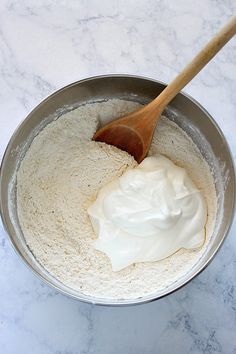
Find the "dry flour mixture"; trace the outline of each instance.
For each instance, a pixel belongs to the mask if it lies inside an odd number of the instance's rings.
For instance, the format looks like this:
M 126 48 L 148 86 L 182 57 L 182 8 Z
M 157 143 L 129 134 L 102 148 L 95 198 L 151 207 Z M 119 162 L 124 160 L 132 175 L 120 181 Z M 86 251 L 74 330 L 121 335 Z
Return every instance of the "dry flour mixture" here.
M 116 177 L 121 175 L 126 169 L 134 167 L 137 163 L 130 155 L 114 147 L 91 141 L 93 134 L 96 130 L 99 116 L 106 116 L 117 117 L 138 107 L 137 103 L 113 99 L 106 102 L 89 104 L 80 107 L 62 116 L 48 125 L 36 136 L 22 161 L 17 174 L 17 203 L 19 220 L 27 243 L 37 260 L 52 274 L 59 280 L 68 286 L 89 295 L 106 298 L 121 299 L 129 299 L 143 296 L 164 288 L 189 271 L 203 254 L 212 233 L 214 225 L 216 205 L 216 197 L 213 178 L 207 164 L 194 144 L 178 126 L 163 116 L 159 122 L 150 151 L 150 156 L 160 153 L 165 155 L 182 167 L 186 169 L 191 178 L 206 198 L 208 209 L 208 219 L 206 227 L 206 242 L 202 248 L 194 251 L 181 250 L 166 259 L 157 262 L 134 264 L 118 272 L 113 272 L 108 257 L 93 247 L 94 233 L 86 210 L 95 199 L 99 189 Z

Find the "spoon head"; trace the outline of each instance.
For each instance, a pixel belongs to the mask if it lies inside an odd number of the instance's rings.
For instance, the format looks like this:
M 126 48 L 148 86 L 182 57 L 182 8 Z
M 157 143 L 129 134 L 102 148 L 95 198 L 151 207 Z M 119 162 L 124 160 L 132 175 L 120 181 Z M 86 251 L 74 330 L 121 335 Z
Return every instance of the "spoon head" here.
M 104 127 L 98 130 L 94 135 L 93 140 L 106 143 L 110 145 L 116 146 L 118 148 L 127 152 L 134 157 L 137 162 L 139 163 L 143 160 L 147 153 L 144 146 L 142 138 L 137 131 L 128 126 L 122 124 L 118 125 L 109 124 Z

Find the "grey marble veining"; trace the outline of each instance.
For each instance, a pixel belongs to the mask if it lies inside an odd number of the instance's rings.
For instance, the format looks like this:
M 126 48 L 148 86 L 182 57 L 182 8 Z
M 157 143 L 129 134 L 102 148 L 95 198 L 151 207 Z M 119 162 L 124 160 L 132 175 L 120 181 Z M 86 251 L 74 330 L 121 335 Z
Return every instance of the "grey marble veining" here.
M 0 5 L 0 159 L 11 135 L 17 125 L 36 104 L 53 91 L 69 83 L 89 76 L 110 73 L 128 73 L 148 76 L 169 82 L 210 37 L 236 10 L 236 0 L 202 0 L 194 2 L 187 0 L 119 0 L 115 1 L 103 0 L 53 1 L 1 0 Z M 153 303 L 136 307 L 114 308 L 96 307 L 81 303 L 58 294 L 39 280 L 24 266 L 13 250 L 0 223 L 0 352 L 6 354 L 117 354 L 222 353 L 236 353 L 236 224 L 235 222 L 228 237 L 222 248 L 208 268 L 187 286 L 170 296 Z M 236 43 L 235 37 L 210 64 L 185 89 L 209 111 L 219 124 L 229 142 L 234 158 L 236 157 Z

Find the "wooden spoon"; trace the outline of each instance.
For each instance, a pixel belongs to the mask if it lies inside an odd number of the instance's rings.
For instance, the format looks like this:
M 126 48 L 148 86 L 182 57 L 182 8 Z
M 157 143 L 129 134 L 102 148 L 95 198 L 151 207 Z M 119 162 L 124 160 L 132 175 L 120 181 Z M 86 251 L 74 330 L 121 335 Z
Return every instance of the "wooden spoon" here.
M 160 95 L 148 104 L 140 109 L 114 121 L 104 126 L 95 133 L 93 139 L 97 141 L 104 142 L 108 144 L 113 145 L 131 154 L 139 163 L 144 159 L 148 152 L 152 139 L 157 122 L 167 104 L 179 93 L 181 89 L 193 79 L 198 73 L 216 54 L 236 33 L 236 15 L 221 30 L 199 53 L 185 68 L 161 93 Z

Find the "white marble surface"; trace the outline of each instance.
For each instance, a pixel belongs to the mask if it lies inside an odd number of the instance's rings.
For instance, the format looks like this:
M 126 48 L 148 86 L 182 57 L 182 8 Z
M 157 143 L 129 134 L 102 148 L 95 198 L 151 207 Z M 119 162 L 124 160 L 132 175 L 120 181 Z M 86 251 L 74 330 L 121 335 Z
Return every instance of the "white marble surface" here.
M 236 0 L 201 0 L 197 1 L 183 0 L 113 0 L 81 0 L 42 0 L 34 1 L 0 0 L 0 157 L 16 126 L 36 104 L 53 91 L 73 81 L 94 75 L 109 73 L 127 73 L 145 75 L 168 82 L 232 13 L 236 13 Z M 7 236 L 0 223 L 0 352 L 6 354 L 69 354 L 84 353 L 108 354 L 199 353 L 236 353 L 236 222 L 224 246 L 210 266 L 196 279 L 173 295 L 153 303 L 136 307 L 118 308 L 93 307 L 67 298 L 57 293 L 39 280 L 22 263 L 11 247 Z M 185 90 L 202 103 L 218 122 L 228 140 L 235 159 L 236 150 L 236 39 L 233 39 L 214 60 Z

